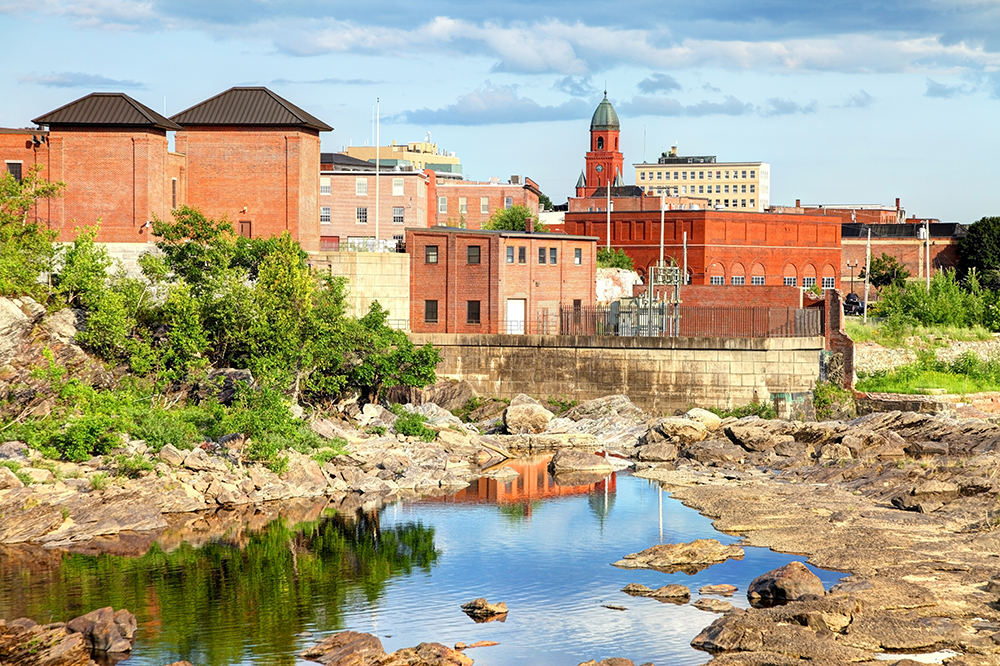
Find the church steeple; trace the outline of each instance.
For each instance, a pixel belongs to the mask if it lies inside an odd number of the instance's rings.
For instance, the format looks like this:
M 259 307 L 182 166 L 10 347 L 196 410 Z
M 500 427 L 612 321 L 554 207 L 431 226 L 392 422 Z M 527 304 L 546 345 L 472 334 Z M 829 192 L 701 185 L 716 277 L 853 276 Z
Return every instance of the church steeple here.
M 590 128 L 590 149 L 587 154 L 583 194 L 579 194 L 581 186 L 578 182 L 578 196 L 591 196 L 597 189 L 614 183 L 616 177 L 620 178 L 623 170 L 623 156 L 619 148 L 619 137 L 620 125 L 618 117 L 605 92 L 603 100 L 598 105 L 593 115 Z

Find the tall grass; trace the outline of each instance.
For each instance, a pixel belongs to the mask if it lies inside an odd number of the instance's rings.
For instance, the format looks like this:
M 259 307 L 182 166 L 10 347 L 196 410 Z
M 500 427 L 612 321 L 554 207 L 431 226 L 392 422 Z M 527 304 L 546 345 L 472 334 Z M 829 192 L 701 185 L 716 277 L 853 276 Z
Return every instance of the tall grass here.
M 899 324 L 895 322 L 871 321 L 867 324 L 849 319 L 845 324 L 845 330 L 854 342 L 874 342 L 886 347 L 900 347 L 908 345 L 908 338 L 916 337 L 931 345 L 940 344 L 947 340 L 954 341 L 984 341 L 992 339 L 992 333 L 986 328 L 980 325 L 969 327 L 949 325 L 926 325 L 915 323 Z
M 943 389 L 950 394 L 962 394 L 992 391 L 1000 391 L 1000 359 L 994 358 L 984 360 L 971 352 L 965 352 L 950 363 L 938 360 L 932 351 L 919 350 L 917 362 L 885 372 L 874 373 L 859 380 L 856 386 L 859 391 L 913 394 L 927 394 L 932 389 Z

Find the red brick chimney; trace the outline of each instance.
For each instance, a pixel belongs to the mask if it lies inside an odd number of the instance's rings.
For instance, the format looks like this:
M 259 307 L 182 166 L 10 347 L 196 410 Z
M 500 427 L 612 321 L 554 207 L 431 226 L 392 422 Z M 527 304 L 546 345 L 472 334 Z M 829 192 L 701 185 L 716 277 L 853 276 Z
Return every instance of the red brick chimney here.
M 534 233 L 534 218 L 528 217 L 526 221 L 526 233 Z
M 895 199 L 895 206 L 898 211 L 900 208 L 900 199 L 901 198 L 897 197 Z
M 800 199 L 796 199 L 795 202 L 795 206 L 796 208 L 800 208 L 801 206 L 801 201 Z

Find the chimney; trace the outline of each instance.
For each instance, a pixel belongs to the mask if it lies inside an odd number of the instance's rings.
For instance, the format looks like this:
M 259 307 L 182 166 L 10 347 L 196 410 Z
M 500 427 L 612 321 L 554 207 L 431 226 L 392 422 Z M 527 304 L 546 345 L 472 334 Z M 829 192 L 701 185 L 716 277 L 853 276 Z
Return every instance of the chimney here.
M 796 199 L 795 202 L 795 207 L 797 208 L 801 208 L 801 201 L 800 199 Z
M 670 156 L 673 157 L 677 157 L 678 153 L 678 149 L 677 146 L 672 146 L 670 150 Z
M 901 198 L 897 197 L 895 199 L 895 206 L 898 211 L 900 208 L 900 199 Z
M 528 217 L 526 221 L 526 233 L 534 233 L 534 218 Z

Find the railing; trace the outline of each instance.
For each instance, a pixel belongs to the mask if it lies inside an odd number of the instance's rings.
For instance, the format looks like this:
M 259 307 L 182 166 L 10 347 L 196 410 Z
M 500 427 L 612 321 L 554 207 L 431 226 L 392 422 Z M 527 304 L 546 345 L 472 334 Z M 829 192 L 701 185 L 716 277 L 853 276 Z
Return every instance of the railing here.
M 587 335 L 672 337 L 676 336 L 699 337 L 763 338 L 776 337 L 810 337 L 823 335 L 822 310 L 813 308 L 808 309 L 765 307 L 712 307 L 680 306 L 679 310 L 670 303 L 654 303 L 651 308 L 648 304 L 598 306 L 593 308 L 560 308 L 559 333 L 565 335 Z
M 320 253 L 335 252 L 367 252 L 400 253 L 405 252 L 405 244 L 404 240 L 392 239 L 354 238 L 347 239 L 321 240 Z

